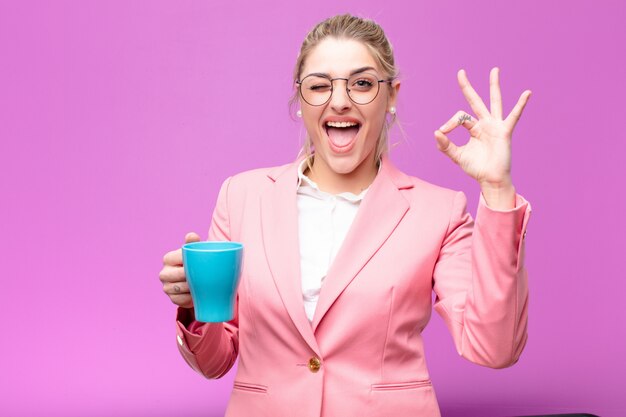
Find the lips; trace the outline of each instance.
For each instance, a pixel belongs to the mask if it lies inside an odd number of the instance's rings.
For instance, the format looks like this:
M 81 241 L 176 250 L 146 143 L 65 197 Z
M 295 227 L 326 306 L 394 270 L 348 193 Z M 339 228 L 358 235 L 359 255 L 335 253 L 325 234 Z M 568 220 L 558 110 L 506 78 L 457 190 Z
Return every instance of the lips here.
M 329 139 L 329 145 L 332 150 L 337 153 L 345 153 L 350 151 L 356 142 L 357 136 L 361 126 L 358 121 L 352 120 L 331 120 L 324 123 L 325 130 Z

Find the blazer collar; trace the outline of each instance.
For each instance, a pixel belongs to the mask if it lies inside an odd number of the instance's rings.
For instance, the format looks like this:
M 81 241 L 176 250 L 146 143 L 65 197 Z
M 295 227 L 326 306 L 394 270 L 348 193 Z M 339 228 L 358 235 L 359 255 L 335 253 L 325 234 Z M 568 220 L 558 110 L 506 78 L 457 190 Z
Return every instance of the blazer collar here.
M 396 185 L 398 189 L 405 189 L 413 187 L 413 183 L 410 177 L 395 167 L 387 155 L 383 155 L 381 161 L 381 166 L 378 173 L 377 178 L 380 174 L 387 175 L 392 182 Z M 301 155 L 293 163 L 271 168 L 267 174 L 268 178 L 276 183 L 281 176 L 292 177 L 295 175 L 295 189 L 299 184 L 299 180 L 298 169 L 301 163 L 306 157 Z M 372 185 L 377 181 L 375 180 Z
M 263 239 L 267 260 L 277 289 L 292 321 L 305 340 L 316 353 L 320 354 L 314 333 L 327 313 L 344 290 L 384 243 L 395 229 L 409 209 L 409 204 L 400 191 L 413 186 L 411 179 L 395 167 L 387 157 L 383 156 L 380 170 L 364 198 L 348 233 L 324 281 L 312 323 L 306 318 L 302 299 L 298 229 L 297 193 L 298 181 L 298 167 L 303 157 L 291 164 L 271 169 L 267 175 L 273 183 L 261 197 L 261 218 Z

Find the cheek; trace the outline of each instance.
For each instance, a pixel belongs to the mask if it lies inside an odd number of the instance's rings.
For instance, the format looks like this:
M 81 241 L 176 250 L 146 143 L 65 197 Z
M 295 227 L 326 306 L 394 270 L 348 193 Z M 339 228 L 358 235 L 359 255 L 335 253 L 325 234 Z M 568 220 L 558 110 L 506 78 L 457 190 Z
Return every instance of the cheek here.
M 368 117 L 368 137 L 373 137 L 377 140 L 383 130 L 385 121 L 386 115 L 384 111 L 377 110 L 377 111 L 371 113 Z
M 306 129 L 308 134 L 312 139 L 317 140 L 320 133 L 319 130 L 319 125 L 320 115 L 312 112 L 303 113 L 303 116 L 302 116 L 305 129 Z

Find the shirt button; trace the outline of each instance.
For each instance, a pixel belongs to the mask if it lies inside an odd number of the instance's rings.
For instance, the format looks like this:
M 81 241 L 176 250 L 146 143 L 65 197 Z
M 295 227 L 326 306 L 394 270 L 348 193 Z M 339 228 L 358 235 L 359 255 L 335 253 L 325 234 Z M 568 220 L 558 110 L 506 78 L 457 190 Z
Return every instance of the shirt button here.
M 181 335 L 177 335 L 177 340 L 179 345 L 182 346 L 183 346 L 183 341 L 181 337 L 179 336 Z
M 308 364 L 309 370 L 313 373 L 314 373 L 318 372 L 321 366 L 321 362 L 319 358 L 315 357 L 311 357 L 313 358 L 310 358 Z

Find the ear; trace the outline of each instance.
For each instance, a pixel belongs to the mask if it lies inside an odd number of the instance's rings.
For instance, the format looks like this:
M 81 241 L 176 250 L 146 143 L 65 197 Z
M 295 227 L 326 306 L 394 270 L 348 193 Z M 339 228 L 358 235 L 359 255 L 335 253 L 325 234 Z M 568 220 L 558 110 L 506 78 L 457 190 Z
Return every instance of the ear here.
M 388 108 L 395 107 L 396 107 L 397 99 L 401 84 L 399 80 L 393 80 L 390 86 L 389 91 L 389 95 Z

